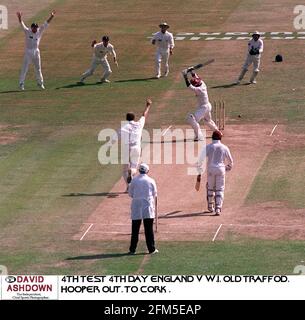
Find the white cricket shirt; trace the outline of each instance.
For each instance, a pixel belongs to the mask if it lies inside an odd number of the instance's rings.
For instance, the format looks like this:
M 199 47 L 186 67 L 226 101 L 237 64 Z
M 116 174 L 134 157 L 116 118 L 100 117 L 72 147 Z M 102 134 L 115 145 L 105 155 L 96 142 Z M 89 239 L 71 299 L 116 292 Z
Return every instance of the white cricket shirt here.
M 170 49 L 173 49 L 175 45 L 174 42 L 173 34 L 167 31 L 164 33 L 163 33 L 160 31 L 156 33 L 152 36 L 154 37 L 151 39 L 156 41 L 155 44 L 159 50 L 160 49 L 166 51 Z
M 48 23 L 46 22 L 41 26 L 38 29 L 36 33 L 33 33 L 30 28 L 26 27 L 26 26 L 22 20 L 21 25 L 23 30 L 25 34 L 25 38 L 26 50 L 33 50 L 31 51 L 38 50 L 39 48 L 40 40 L 41 40 L 43 33 L 48 26 Z
M 225 167 L 225 163 L 229 164 L 233 167 L 233 159 L 230 152 L 229 148 L 226 145 L 222 144 L 220 140 L 212 140 L 212 143 L 211 143 L 204 147 L 199 157 L 197 166 L 199 175 L 203 172 L 202 167 L 203 164 L 206 157 L 207 157 L 208 161 L 207 162 L 207 168 L 218 168 Z
M 207 91 L 207 87 L 205 83 L 204 84 L 203 80 L 201 86 L 197 87 L 196 87 L 191 84 L 190 85 L 188 88 L 194 92 L 196 96 L 198 101 L 198 105 L 199 107 L 205 105 L 206 105 L 209 103 L 209 99 Z
M 113 55 L 116 59 L 116 53 L 112 44 L 108 43 L 107 47 L 106 48 L 102 42 L 94 45 L 94 56 L 99 59 L 104 59 L 109 53 Z

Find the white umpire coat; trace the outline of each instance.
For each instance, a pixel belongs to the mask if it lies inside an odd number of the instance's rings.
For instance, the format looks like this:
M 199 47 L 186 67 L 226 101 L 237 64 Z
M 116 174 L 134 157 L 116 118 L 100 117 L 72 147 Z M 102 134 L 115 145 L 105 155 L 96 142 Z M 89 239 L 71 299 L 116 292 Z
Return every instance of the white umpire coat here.
M 155 218 L 155 199 L 157 196 L 157 188 L 155 180 L 150 177 L 146 174 L 140 174 L 133 178 L 129 186 L 129 190 L 128 191 L 129 195 L 132 199 L 131 208 L 131 219 L 134 220 L 146 219 L 151 218 Z

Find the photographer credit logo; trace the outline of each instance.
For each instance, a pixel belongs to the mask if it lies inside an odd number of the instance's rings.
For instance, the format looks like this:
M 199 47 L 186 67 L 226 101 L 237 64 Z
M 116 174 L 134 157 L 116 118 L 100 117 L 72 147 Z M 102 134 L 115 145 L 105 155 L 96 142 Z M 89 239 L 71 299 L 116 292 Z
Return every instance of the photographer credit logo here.
M 8 28 L 8 11 L 6 7 L 7 6 L 0 5 L 0 30 L 7 30 Z
M 57 299 L 57 281 L 56 277 L 48 276 L 14 276 L 10 275 L 2 278 L 2 298 L 6 300 L 44 300 Z
M 301 275 L 305 275 L 305 268 L 304 261 L 301 261 L 302 264 L 298 265 L 296 265 L 293 271 L 294 274 Z
M 293 13 L 296 15 L 293 22 L 294 28 L 297 30 L 304 30 L 305 28 L 305 5 L 298 5 L 294 7 Z

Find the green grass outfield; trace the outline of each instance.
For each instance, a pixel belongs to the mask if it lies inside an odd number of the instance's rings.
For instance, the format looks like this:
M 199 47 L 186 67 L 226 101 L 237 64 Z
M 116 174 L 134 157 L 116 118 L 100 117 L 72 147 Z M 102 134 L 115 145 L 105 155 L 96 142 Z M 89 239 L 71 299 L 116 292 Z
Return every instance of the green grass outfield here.
M 9 125 L 0 132 L 17 136 L 17 141 L 12 144 L 0 146 L 0 264 L 8 267 L 9 272 L 20 274 L 71 274 L 75 273 L 124 274 L 136 272 L 140 268 L 144 255 L 130 257 L 122 255 L 128 250 L 128 242 L 81 242 L 70 240 L 102 199 L 98 194 L 109 191 L 120 176 L 119 166 L 101 167 L 96 158 L 101 143 L 96 138 L 102 128 L 116 128 L 128 110 L 142 112 L 146 97 L 152 97 L 154 104 L 147 124 L 150 129 L 172 124 L 185 124 L 185 114 L 195 105 L 194 98 L 186 90 L 179 71 L 192 63 L 215 57 L 217 62 L 205 70 L 204 76 L 208 84 L 211 100 L 222 99 L 226 100 L 229 123 L 284 123 L 289 131 L 305 133 L 303 84 L 305 62 L 302 55 L 304 44 L 296 40 L 288 42 L 266 41 L 262 72 L 256 87 L 240 86 L 228 89 L 221 86 L 232 82 L 238 74 L 244 59 L 245 42 L 176 42 L 175 54 L 171 59 L 172 72 L 168 78 L 157 81 L 148 78 L 154 75 L 154 49 L 147 38 L 152 32 L 156 32 L 160 21 L 167 20 L 173 32 L 232 31 L 251 31 L 256 22 L 254 17 L 249 17 L 246 13 L 254 4 L 249 0 L 216 0 L 196 1 L 196 11 L 189 2 L 176 0 L 166 3 L 160 1 L 122 0 L 90 1 L 90 5 L 80 0 L 61 0 L 33 17 L 27 17 L 26 21 L 42 20 L 54 5 L 58 13 L 41 42 L 43 69 L 47 90 L 39 91 L 35 83 L 32 69 L 28 74 L 25 92 L 18 92 L 18 77 L 22 61 L 24 36 L 20 29 L 9 30 L 8 35 L 0 41 L 0 125 Z M 260 241 L 251 239 L 229 240 L 216 243 L 200 242 L 157 243 L 161 254 L 153 257 L 142 268 L 144 273 L 190 274 L 194 273 L 237 274 L 269 274 L 292 273 L 293 269 L 305 256 L 303 241 Z M 247 200 L 253 203 L 282 199 L 292 207 L 304 208 L 304 187 L 295 189 L 295 180 L 291 178 L 292 169 L 296 172 L 300 186 L 304 184 L 304 171 L 302 165 L 285 170 L 292 163 L 299 163 L 304 156 L 303 151 L 282 150 L 279 154 L 270 154 L 255 181 Z M 99 38 L 104 34 L 109 34 L 118 54 L 120 69 L 113 68 L 112 83 L 108 85 L 96 85 L 101 70 L 88 80 L 86 86 L 75 86 L 81 74 L 89 67 L 92 55 L 90 45 L 93 38 Z M 232 28 L 227 25 L 237 10 L 245 14 L 245 21 Z M 275 51 L 284 50 L 285 63 L 276 66 L 271 62 Z M 287 11 L 292 11 L 293 1 L 287 0 Z M 277 175 L 266 182 L 278 165 Z M 239 46 L 234 53 L 230 47 L 234 44 Z M 170 91 L 174 92 L 170 99 L 165 94 Z M 68 196 L 73 193 L 92 196 Z M 139 250 L 144 252 L 144 242 Z M 161 103 L 164 107 L 155 111 Z

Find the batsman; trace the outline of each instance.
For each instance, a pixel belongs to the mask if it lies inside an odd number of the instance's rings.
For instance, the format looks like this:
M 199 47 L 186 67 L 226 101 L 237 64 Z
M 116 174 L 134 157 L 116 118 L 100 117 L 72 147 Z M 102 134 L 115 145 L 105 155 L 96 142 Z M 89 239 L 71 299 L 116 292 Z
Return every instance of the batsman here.
M 198 101 L 198 105 L 196 111 L 193 113 L 189 113 L 187 117 L 187 121 L 193 129 L 195 134 L 194 141 L 203 140 L 203 135 L 201 131 L 199 122 L 203 119 L 206 125 L 213 131 L 218 130 L 218 128 L 212 119 L 211 112 L 212 108 L 208 95 L 207 91 L 207 87 L 203 80 L 193 71 L 205 65 L 201 64 L 200 65 L 193 67 L 188 68 L 182 71 L 182 74 L 185 80 L 186 85 L 190 90 L 194 92 L 196 96 Z M 188 74 L 191 73 L 191 80 L 188 79 Z
M 215 212 L 215 216 L 219 216 L 222 210 L 224 198 L 225 182 L 225 178 L 226 172 L 231 170 L 233 166 L 233 159 L 230 151 L 228 147 L 221 143 L 222 136 L 221 132 L 217 130 L 213 132 L 212 137 L 212 143 L 205 146 L 202 151 L 200 155 L 198 160 L 197 167 L 198 172 L 196 184 L 196 190 L 199 191 L 200 187 L 201 176 L 203 172 L 203 164 L 207 156 L 207 194 L 208 212 Z

